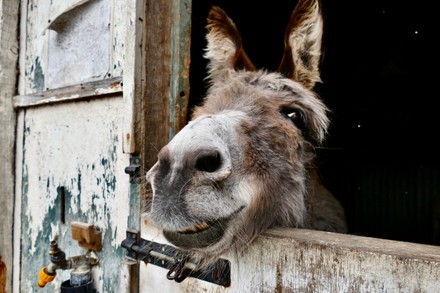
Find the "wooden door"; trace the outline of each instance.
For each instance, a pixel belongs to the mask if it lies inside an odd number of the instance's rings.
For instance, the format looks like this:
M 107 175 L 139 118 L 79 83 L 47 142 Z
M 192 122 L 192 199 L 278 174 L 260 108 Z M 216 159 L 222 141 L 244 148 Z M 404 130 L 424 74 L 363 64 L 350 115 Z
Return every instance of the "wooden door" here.
M 17 113 L 16 150 L 16 187 L 14 243 L 14 292 L 38 292 L 38 272 L 50 263 L 49 250 L 51 241 L 57 237 L 59 246 L 69 257 L 82 255 L 87 251 L 71 238 L 71 223 L 76 221 L 91 224 L 102 233 L 102 249 L 96 252 L 100 261 L 92 270 L 94 289 L 98 292 L 125 292 L 129 290 L 131 283 L 124 257 L 125 253 L 120 245 L 128 225 L 137 225 L 139 212 L 138 195 L 131 187 L 129 175 L 123 171 L 137 155 L 134 142 L 135 99 L 138 94 L 136 87 L 136 58 L 139 54 L 138 37 L 142 18 L 139 14 L 139 1 L 98 0 L 38 1 L 27 1 L 22 1 L 20 41 L 19 82 L 18 95 L 13 99 Z M 55 279 L 45 287 L 52 292 L 59 291 L 62 282 L 70 279 L 70 270 L 58 270 Z

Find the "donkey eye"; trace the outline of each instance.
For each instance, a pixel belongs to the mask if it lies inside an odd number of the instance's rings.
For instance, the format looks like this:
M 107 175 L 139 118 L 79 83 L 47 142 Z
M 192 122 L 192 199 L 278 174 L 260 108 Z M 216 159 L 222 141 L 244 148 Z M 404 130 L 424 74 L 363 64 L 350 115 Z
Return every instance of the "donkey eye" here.
M 211 173 L 214 172 L 220 168 L 222 163 L 221 157 L 219 153 L 215 152 L 215 153 L 203 155 L 197 159 L 195 167 L 197 170 Z
M 301 109 L 297 108 L 282 108 L 280 112 L 285 118 L 289 120 L 300 129 L 302 130 L 305 128 L 306 122 L 306 117 L 304 113 Z

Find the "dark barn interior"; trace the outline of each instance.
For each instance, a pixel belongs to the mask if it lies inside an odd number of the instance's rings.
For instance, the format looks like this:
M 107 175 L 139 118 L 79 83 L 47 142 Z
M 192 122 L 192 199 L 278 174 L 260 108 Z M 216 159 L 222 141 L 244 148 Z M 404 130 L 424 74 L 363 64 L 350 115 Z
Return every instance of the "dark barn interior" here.
M 414 2 L 392 0 L 374 1 L 330 1 L 322 0 L 325 20 L 324 53 L 321 69 L 323 83 L 317 85 L 316 90 L 331 110 L 330 117 L 332 121 L 328 137 L 323 146 L 317 150 L 321 176 L 325 184 L 344 206 L 351 234 L 437 245 L 440 245 L 440 156 L 438 144 L 439 122 L 436 104 L 437 93 L 439 48 L 433 8 L 426 0 Z M 245 49 L 253 62 L 260 68 L 275 70 L 281 59 L 284 29 L 297 1 L 267 1 L 195 0 L 193 4 L 191 63 L 190 80 L 191 84 L 190 107 L 199 103 L 206 90 L 205 75 L 206 60 L 202 58 L 205 41 L 205 31 L 206 17 L 209 7 L 214 4 L 220 6 L 232 17 L 242 34 Z

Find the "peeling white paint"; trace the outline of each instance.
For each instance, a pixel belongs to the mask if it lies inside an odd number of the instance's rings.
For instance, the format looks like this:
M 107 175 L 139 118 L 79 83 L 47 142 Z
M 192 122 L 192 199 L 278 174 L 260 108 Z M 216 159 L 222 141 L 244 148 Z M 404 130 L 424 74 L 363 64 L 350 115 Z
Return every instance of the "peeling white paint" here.
M 36 288 L 38 272 L 48 261 L 49 242 L 57 233 L 60 237 L 59 244 L 69 257 L 86 252 L 70 239 L 70 221 L 80 221 L 94 224 L 103 234 L 103 251 L 98 254 L 104 256 L 101 265 L 94 269 L 94 283 L 99 292 L 106 292 L 105 286 L 117 285 L 121 254 L 116 252 L 125 236 L 130 208 L 129 203 L 129 177 L 123 170 L 129 163 L 129 156 L 122 152 L 121 132 L 122 114 L 120 110 L 123 101 L 122 97 L 95 100 L 70 104 L 57 104 L 25 110 L 23 128 L 19 136 L 23 136 L 23 186 L 19 193 L 22 197 L 22 227 L 26 230 L 22 230 L 22 260 L 33 263 L 21 268 L 22 292 L 31 292 L 32 288 Z M 66 210 L 66 225 L 60 222 L 60 187 L 65 188 Z M 47 286 L 57 286 L 58 282 L 63 281 L 61 273 L 56 282 Z
M 94 285 L 97 292 L 117 292 L 124 251 L 119 245 L 125 237 L 129 213 L 134 207 L 129 206 L 130 200 L 129 176 L 123 170 L 129 163 L 129 155 L 123 153 L 123 119 L 131 120 L 133 109 L 127 112 L 123 97 L 122 72 L 131 68 L 124 67 L 125 60 L 135 58 L 126 52 L 125 42 L 132 39 L 125 37 L 130 19 L 126 14 L 135 15 L 130 9 L 134 5 L 118 0 L 68 0 L 64 1 L 43 0 L 39 1 L 21 1 L 20 63 L 18 115 L 21 119 L 17 129 L 17 169 L 14 247 L 14 261 L 23 264 L 14 268 L 14 292 L 42 292 L 37 287 L 38 271 L 49 262 L 49 242 L 58 234 L 60 247 L 70 256 L 82 254 L 86 251 L 71 240 L 70 221 L 79 221 L 91 223 L 102 232 L 103 250 L 98 253 L 102 262 L 93 270 Z M 56 278 L 45 290 L 59 292 L 62 281 L 69 278 L 69 271 L 59 271 Z M 60 223 L 61 187 L 65 189 L 65 224 Z
M 23 108 L 40 105 L 44 105 L 61 102 L 75 102 L 75 100 L 86 99 L 96 99 L 102 97 L 108 97 L 109 94 L 117 95 L 122 93 L 123 90 L 120 76 L 113 78 L 107 78 L 100 80 L 61 88 L 61 89 L 48 90 L 28 95 L 20 95 L 13 98 L 15 108 Z
M 27 48 L 23 51 L 25 56 L 21 56 L 21 73 L 20 80 L 21 84 L 20 88 L 24 91 L 20 94 L 26 94 L 35 92 L 44 89 L 45 75 L 45 69 L 47 66 L 47 40 L 47 36 L 44 32 L 44 29 L 50 16 L 50 0 L 43 0 L 36 3 L 33 1 L 22 1 L 23 13 L 21 22 L 24 26 L 22 28 L 22 32 L 25 32 L 24 37 L 19 39 L 24 40 L 20 44 L 21 48 Z
M 113 42 L 113 75 L 122 75 L 123 69 L 124 97 L 124 111 L 134 114 L 124 116 L 123 129 L 124 136 L 123 145 L 124 153 L 131 154 L 136 153 L 135 136 L 136 113 L 140 111 L 136 107 L 136 101 L 140 95 L 139 88 L 142 84 L 140 81 L 144 78 L 145 70 L 142 56 L 143 56 L 142 40 L 144 27 L 143 22 L 145 18 L 145 0 L 138 1 L 116 1 L 112 16 L 114 25 Z
M 15 191 L 14 214 L 14 233 L 13 237 L 14 241 L 13 254 L 13 259 L 16 264 L 21 258 L 21 252 L 20 248 L 18 244 L 20 241 L 22 233 L 21 226 L 21 210 L 22 200 L 21 196 L 16 196 L 21 194 L 22 188 L 22 180 L 23 176 L 22 172 L 23 152 L 23 141 L 24 137 L 17 131 L 16 140 L 15 172 Z M 15 293 L 19 292 L 20 280 L 20 272 L 21 266 L 17 265 L 13 265 L 13 292 Z M 17 115 L 17 130 L 21 129 L 24 129 L 24 112 L 20 111 Z
M 110 71 L 110 26 L 111 4 L 111 0 L 98 0 L 89 2 L 67 11 L 57 19 L 56 30 L 51 30 L 47 31 L 48 37 L 48 54 L 46 78 L 46 88 L 57 88 L 83 82 L 105 78 Z
M 68 12 L 85 3 L 91 1 L 89 0 L 66 0 L 62 1 L 55 1 L 51 3 L 50 10 L 50 17 L 47 21 L 48 25 L 47 25 L 46 29 L 51 27 L 50 26 L 54 23 L 56 23 L 59 18 L 60 18 Z
M 80 97 L 80 95 L 79 94 L 75 94 L 73 95 L 67 96 L 60 98 L 56 96 L 46 98 L 44 101 L 46 103 L 56 102 L 60 101 L 64 101 L 74 99 Z
M 78 83 L 101 79 L 111 75 L 111 46 L 110 42 L 112 5 L 112 0 L 98 0 L 94 1 L 74 0 L 63 1 L 41 0 L 24 2 L 26 22 L 22 22 L 25 26 L 22 31 L 26 33 L 25 40 L 20 44 L 22 48 L 26 48 L 24 56 L 21 61 L 21 95 L 29 94 L 48 89 L 58 88 Z M 47 30 L 48 26 L 52 29 Z
M 101 95 L 113 93 L 121 90 L 121 88 L 119 84 L 117 84 L 119 85 L 111 88 L 99 88 L 95 90 L 95 94 L 97 95 Z
M 70 207 L 73 213 L 77 213 L 79 208 L 84 211 L 89 209 L 93 205 L 101 207 L 106 203 L 117 212 L 122 212 L 122 216 L 128 217 L 128 201 L 117 201 L 118 185 L 116 185 L 116 190 L 110 190 L 105 181 L 109 172 L 112 179 L 128 177 L 123 171 L 128 164 L 128 157 L 118 153 L 116 148 L 120 148 L 118 126 L 118 107 L 120 100 L 109 100 L 101 103 L 93 102 L 78 103 L 66 106 L 55 106 L 44 108 L 29 109 L 26 114 L 26 127 L 30 129 L 26 137 L 25 158 L 28 175 L 30 202 L 26 214 L 33 219 L 30 233 L 41 230 L 43 218 L 49 208 L 53 207 L 54 201 L 57 196 L 57 187 L 65 186 L 72 196 L 72 201 Z M 107 211 L 103 209 L 97 209 L 95 218 L 102 220 L 106 219 Z M 118 238 L 114 244 L 125 238 L 125 231 L 120 231 Z M 113 156 L 126 157 L 122 162 L 112 161 Z M 99 225 L 106 229 L 109 225 L 104 222 Z M 77 200 L 81 194 L 81 205 L 77 206 Z M 51 180 L 49 189 L 46 188 L 47 180 Z M 110 165 L 103 166 L 103 159 Z M 79 174 L 82 182 L 77 182 Z M 31 238 L 34 245 L 36 238 Z M 128 190 L 125 185 L 124 193 Z M 39 205 L 39 209 L 32 208 Z M 98 196 L 95 200 L 92 195 Z

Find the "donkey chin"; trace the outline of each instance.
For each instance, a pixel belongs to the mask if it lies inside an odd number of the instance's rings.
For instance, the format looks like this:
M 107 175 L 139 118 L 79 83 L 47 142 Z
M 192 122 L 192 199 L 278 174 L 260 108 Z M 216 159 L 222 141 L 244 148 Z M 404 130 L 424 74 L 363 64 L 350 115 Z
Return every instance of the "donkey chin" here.
M 182 230 L 163 230 L 163 234 L 168 241 L 182 249 L 197 252 L 204 258 L 208 255 L 217 256 L 226 252 L 229 248 L 233 246 L 234 240 L 236 233 L 234 230 L 241 225 L 240 212 L 245 208 L 242 207 L 230 215 L 222 218 L 205 220 Z

